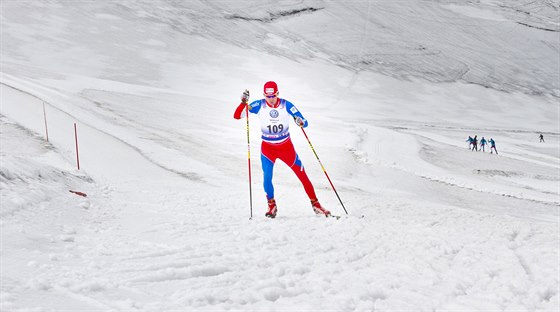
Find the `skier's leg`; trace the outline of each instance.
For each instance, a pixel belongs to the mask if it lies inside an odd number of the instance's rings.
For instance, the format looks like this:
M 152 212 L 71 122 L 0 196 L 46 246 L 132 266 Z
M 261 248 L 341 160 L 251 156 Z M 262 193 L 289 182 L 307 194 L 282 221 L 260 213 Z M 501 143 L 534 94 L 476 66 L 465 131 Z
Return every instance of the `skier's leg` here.
M 261 154 L 261 160 L 263 172 L 263 184 L 265 192 L 267 196 L 267 199 L 273 199 L 274 197 L 274 189 L 272 181 L 273 176 L 273 172 L 274 162 L 272 161 L 263 154 Z
M 311 202 L 313 210 L 317 214 L 328 216 L 330 215 L 330 212 L 322 207 L 318 200 L 313 186 L 307 175 L 303 165 L 293 146 L 291 140 L 287 140 L 282 146 L 281 153 L 278 154 L 278 158 L 279 158 L 289 166 L 294 172 L 299 179 L 303 186 L 305 191 L 309 198 Z
M 331 213 L 329 211 L 322 207 L 317 198 L 315 193 L 314 188 L 307 175 L 302 163 L 296 153 L 296 160 L 293 166 L 290 166 L 303 185 L 306 192 L 311 202 L 312 207 L 314 212 L 319 215 L 324 215 L 328 217 Z
M 276 147 L 269 143 L 263 141 L 261 145 L 261 161 L 263 173 L 263 184 L 266 195 L 268 200 L 274 199 L 274 189 L 272 181 L 273 175 L 273 169 L 276 158 L 277 160 L 276 151 Z
M 278 157 L 292 169 L 302 184 L 311 201 L 316 199 L 315 192 L 313 186 L 308 177 L 303 167 L 301 160 L 300 160 L 290 139 L 282 143 L 278 153 Z
M 291 168 L 299 179 L 303 186 L 305 191 L 308 196 L 310 200 L 315 200 L 317 199 L 316 194 L 314 190 L 314 188 L 308 176 L 298 155 L 296 153 L 296 159 L 295 163 L 291 166 Z

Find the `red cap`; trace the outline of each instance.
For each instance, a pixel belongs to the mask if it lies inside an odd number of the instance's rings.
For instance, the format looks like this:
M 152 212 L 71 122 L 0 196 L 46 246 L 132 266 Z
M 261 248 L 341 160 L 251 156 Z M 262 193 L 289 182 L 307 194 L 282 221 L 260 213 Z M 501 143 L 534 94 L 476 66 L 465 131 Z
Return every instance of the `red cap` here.
M 264 84 L 264 92 L 263 90 L 264 95 L 273 95 L 277 93 L 278 92 L 278 88 L 276 83 L 273 81 L 269 81 Z

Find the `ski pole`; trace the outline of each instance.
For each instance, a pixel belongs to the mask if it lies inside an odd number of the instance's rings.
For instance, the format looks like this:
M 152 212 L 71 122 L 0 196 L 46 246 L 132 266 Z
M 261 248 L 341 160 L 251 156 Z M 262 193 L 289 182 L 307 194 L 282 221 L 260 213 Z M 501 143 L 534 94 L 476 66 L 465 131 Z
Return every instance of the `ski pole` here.
M 319 163 L 329 182 L 338 199 L 342 206 L 346 214 L 348 215 L 348 213 L 343 203 L 334 186 L 324 167 L 317 154 L 312 144 L 303 127 L 301 125 L 300 127 L 309 144 Z
M 246 123 L 248 150 L 248 164 L 249 184 L 250 205 L 250 221 L 252 218 L 252 185 L 251 172 L 250 151 L 250 138 L 249 117 L 249 107 L 247 104 L 247 99 L 243 98 L 245 99 L 242 99 L 242 103 L 246 104 Z

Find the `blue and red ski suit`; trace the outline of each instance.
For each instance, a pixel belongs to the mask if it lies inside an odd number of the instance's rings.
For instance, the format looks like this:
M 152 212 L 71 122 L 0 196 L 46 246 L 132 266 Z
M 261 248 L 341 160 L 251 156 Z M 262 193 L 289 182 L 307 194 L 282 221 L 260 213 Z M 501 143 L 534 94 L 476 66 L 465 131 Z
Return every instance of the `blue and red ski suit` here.
M 303 127 L 307 127 L 308 123 L 299 110 L 290 102 L 284 99 L 279 98 L 275 106 L 268 105 L 265 99 L 257 100 L 249 104 L 249 112 L 255 114 L 259 117 L 261 124 L 262 137 L 261 152 L 261 160 L 264 178 L 263 185 L 268 199 L 274 199 L 274 187 L 272 182 L 274 165 L 276 160 L 280 159 L 292 169 L 301 182 L 310 200 L 317 200 L 314 188 L 307 175 L 300 159 L 295 150 L 289 134 L 289 126 L 290 120 L 298 117 L 302 119 L 303 123 Z M 247 105 L 242 103 L 237 109 L 234 114 L 234 119 L 240 119 L 242 113 Z

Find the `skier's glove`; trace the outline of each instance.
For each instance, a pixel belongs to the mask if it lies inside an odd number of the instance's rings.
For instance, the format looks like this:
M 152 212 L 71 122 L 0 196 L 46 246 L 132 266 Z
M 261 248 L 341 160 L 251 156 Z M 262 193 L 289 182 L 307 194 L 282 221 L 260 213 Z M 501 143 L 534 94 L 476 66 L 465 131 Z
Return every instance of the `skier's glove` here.
M 247 103 L 249 99 L 250 95 L 248 90 L 245 90 L 242 95 L 241 97 L 241 101 L 244 103 Z
M 303 127 L 304 126 L 304 122 L 302 118 L 298 116 L 297 115 L 294 119 L 295 123 L 300 127 Z

